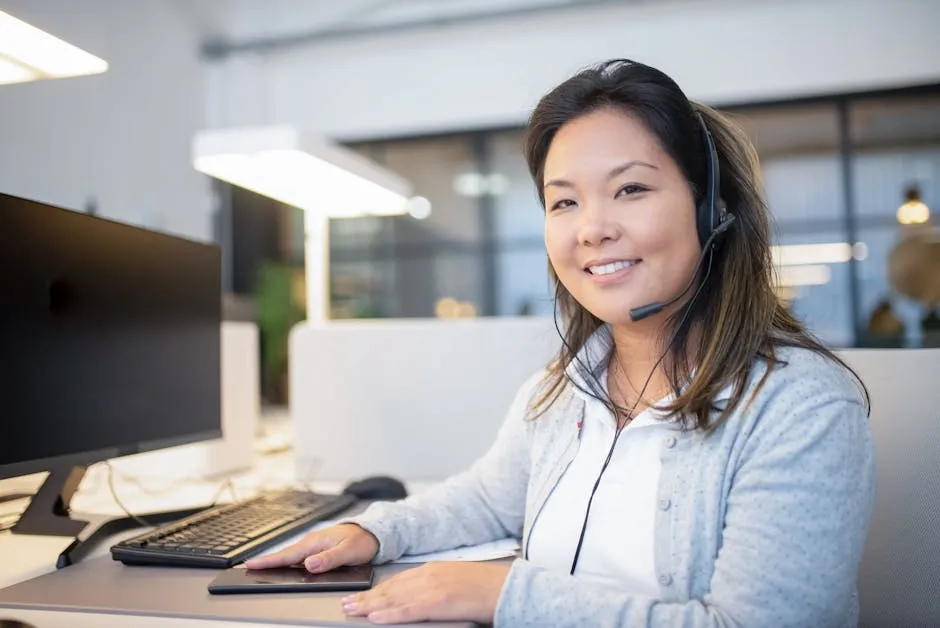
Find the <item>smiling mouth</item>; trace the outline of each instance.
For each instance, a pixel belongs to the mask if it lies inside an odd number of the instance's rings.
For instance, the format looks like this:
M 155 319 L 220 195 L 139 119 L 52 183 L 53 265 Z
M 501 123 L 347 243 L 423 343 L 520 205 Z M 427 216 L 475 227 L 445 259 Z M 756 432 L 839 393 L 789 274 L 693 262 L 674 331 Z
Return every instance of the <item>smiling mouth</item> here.
M 600 276 L 609 275 L 621 270 L 627 268 L 637 265 L 642 260 L 622 260 L 599 265 L 589 266 L 583 270 L 587 273 L 593 275 Z

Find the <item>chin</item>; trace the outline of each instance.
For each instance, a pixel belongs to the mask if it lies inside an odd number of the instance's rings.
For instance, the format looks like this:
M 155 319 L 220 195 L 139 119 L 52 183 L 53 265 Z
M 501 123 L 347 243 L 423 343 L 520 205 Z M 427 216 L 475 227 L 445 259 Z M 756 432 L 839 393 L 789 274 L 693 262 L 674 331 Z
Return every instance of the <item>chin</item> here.
M 580 303 L 597 318 L 604 322 L 614 326 L 621 326 L 634 324 L 630 316 L 630 310 L 639 306 L 631 300 L 629 302 L 619 303 L 588 304 Z
M 629 313 L 629 309 L 625 310 L 609 314 L 611 315 L 598 316 L 602 321 L 615 327 L 629 326 L 639 324 L 633 322 Z
M 647 295 L 651 292 L 659 292 L 655 290 L 637 289 L 646 287 L 631 285 L 624 285 L 601 287 L 572 282 L 570 286 L 576 290 L 567 289 L 578 304 L 603 322 L 616 326 L 637 324 L 630 319 L 630 310 L 660 300 L 659 298 Z

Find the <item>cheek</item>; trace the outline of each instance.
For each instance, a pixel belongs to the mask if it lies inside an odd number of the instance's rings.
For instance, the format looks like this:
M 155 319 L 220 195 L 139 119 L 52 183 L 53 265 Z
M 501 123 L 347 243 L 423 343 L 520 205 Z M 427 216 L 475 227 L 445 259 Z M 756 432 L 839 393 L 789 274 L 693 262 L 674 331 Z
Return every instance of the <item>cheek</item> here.
M 650 269 L 656 269 L 654 274 L 663 285 L 671 290 L 677 290 L 688 281 L 698 260 L 700 252 L 697 235 L 693 224 L 687 224 L 683 221 L 677 220 L 669 226 L 649 233 L 646 240 L 646 246 L 649 256 L 649 261 L 653 262 Z
M 545 245 L 549 260 L 556 271 L 563 270 L 564 262 L 572 256 L 573 248 L 568 242 L 563 230 L 558 228 L 559 224 L 546 220 L 544 231 L 544 237 Z
M 639 221 L 632 230 L 635 240 L 642 248 L 643 252 L 652 256 L 664 253 L 673 258 L 675 264 L 683 264 L 689 255 L 698 256 L 698 242 L 694 211 L 689 201 L 681 197 L 676 199 L 670 199 L 669 203 L 657 211 L 651 212 L 649 220 Z

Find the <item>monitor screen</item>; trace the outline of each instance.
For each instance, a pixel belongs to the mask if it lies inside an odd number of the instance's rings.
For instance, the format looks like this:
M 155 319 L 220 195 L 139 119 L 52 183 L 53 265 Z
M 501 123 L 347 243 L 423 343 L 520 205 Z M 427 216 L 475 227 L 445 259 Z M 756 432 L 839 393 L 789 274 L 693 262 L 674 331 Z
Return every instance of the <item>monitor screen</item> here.
M 220 401 L 220 252 L 217 246 L 199 243 L 27 200 L 0 194 L 0 478 L 12 468 L 30 473 L 29 462 L 65 456 L 75 459 L 87 454 L 89 461 L 220 436 Z

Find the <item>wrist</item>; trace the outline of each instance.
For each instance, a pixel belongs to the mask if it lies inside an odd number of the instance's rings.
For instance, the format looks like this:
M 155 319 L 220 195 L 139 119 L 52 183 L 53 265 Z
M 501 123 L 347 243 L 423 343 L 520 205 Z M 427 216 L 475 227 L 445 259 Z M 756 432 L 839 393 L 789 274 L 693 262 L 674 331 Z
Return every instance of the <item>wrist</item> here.
M 378 555 L 380 547 L 380 542 L 377 536 L 371 531 L 359 524 L 354 522 L 345 522 L 338 525 L 355 529 L 365 543 L 371 545 L 371 555 L 368 560 L 374 559 Z
M 497 563 L 485 564 L 490 573 L 487 578 L 488 587 L 488 601 L 486 609 L 486 617 L 476 619 L 485 623 L 492 624 L 495 620 L 501 597 L 510 573 L 512 564 L 501 561 Z

